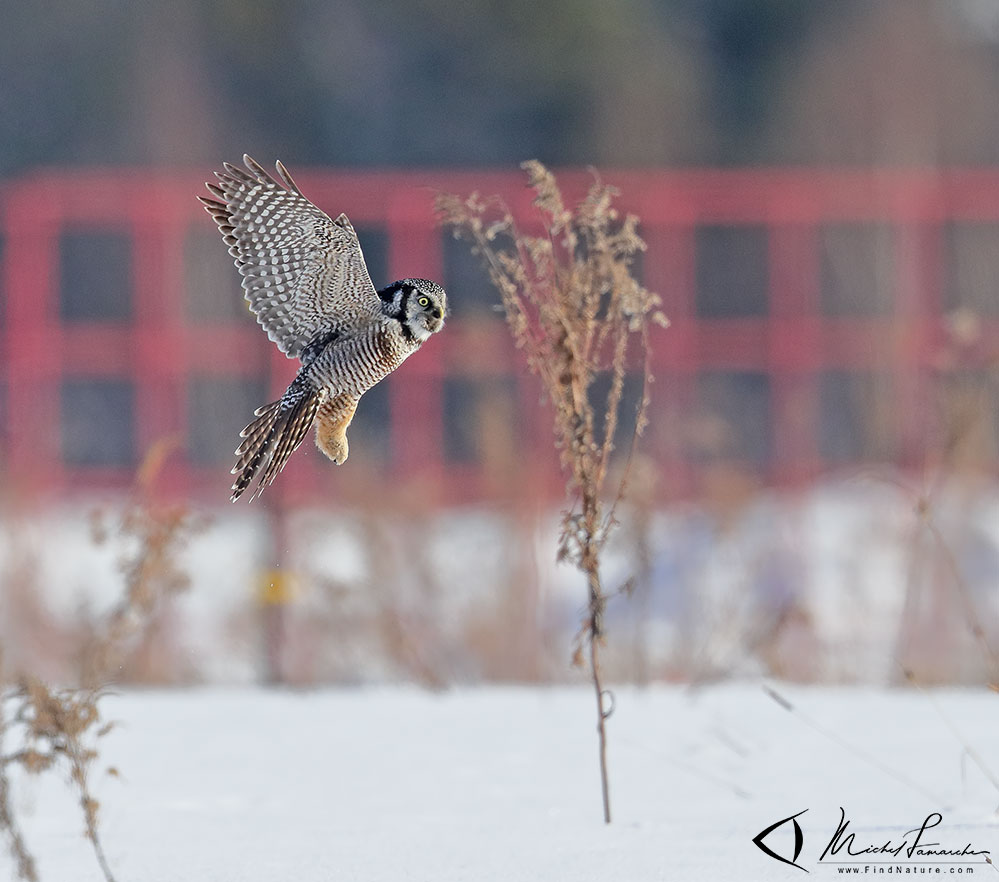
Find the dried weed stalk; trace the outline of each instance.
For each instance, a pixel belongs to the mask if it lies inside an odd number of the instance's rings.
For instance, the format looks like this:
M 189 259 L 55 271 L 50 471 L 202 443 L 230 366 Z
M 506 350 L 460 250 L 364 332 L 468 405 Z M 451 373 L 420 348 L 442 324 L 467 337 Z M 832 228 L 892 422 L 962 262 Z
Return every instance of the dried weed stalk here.
M 4 738 L 9 726 L 7 715 L 7 702 L 4 696 L 0 696 L 0 829 L 6 833 L 9 850 L 15 861 L 19 878 L 33 882 L 38 878 L 34 859 L 28 849 L 11 804 L 11 786 L 7 767 L 15 760 L 4 755 Z M 3 660 L 0 655 L 0 685 L 5 683 Z
M 961 549 L 955 547 L 954 523 L 947 530 L 940 528 L 940 501 L 947 486 L 964 497 L 962 507 L 966 513 L 974 508 L 970 503 L 991 458 L 990 403 L 999 387 L 999 355 L 982 332 L 981 319 L 976 313 L 962 308 L 947 316 L 947 337 L 936 355 L 934 365 L 940 390 L 939 414 L 935 428 L 936 442 L 929 445 L 921 484 L 888 479 L 912 499 L 914 520 L 909 552 L 906 600 L 897 652 L 906 682 L 917 683 L 912 656 L 919 647 L 913 629 L 924 629 L 923 643 L 936 652 L 936 664 L 950 663 L 953 667 L 932 672 L 935 679 L 948 680 L 962 674 L 960 653 L 944 642 L 955 637 L 946 628 L 951 612 L 960 616 L 978 649 L 990 687 L 999 690 L 999 652 L 994 645 L 995 630 L 984 625 L 981 604 L 961 562 Z M 928 600 L 931 610 L 924 625 L 920 623 L 920 606 Z M 919 576 L 929 569 L 937 579 L 927 587 Z
M 93 689 L 122 672 L 129 656 L 145 639 L 155 626 L 158 614 L 168 599 L 185 591 L 189 585 L 189 578 L 178 562 L 179 553 L 198 526 L 200 519 L 183 506 L 153 506 L 140 502 L 129 506 L 110 530 L 97 515 L 93 524 L 93 540 L 100 545 L 114 536 L 129 549 L 119 560 L 119 568 L 124 580 L 124 590 L 119 600 L 99 624 L 89 645 L 85 647 L 81 664 L 81 686 Z
M 482 259 L 500 295 L 511 335 L 553 404 L 555 437 L 573 505 L 563 514 L 557 559 L 573 563 L 588 579 L 588 610 L 577 640 L 574 662 L 581 664 L 586 649 L 597 703 L 600 771 L 605 822 L 610 822 L 605 723 L 614 699 L 602 688 L 599 650 L 604 640 L 604 615 L 608 597 L 601 584 L 600 555 L 616 522 L 615 510 L 626 490 L 628 468 L 622 470 L 611 495 L 606 491 L 630 351 L 636 343 L 642 360 L 643 387 L 630 449 L 645 426 L 649 399 L 649 323 L 667 326 L 658 298 L 632 277 L 632 259 L 646 247 L 638 232 L 638 218 L 629 214 L 622 220 L 611 204 L 616 191 L 595 176 L 586 196 L 573 210 L 567 208 L 553 175 L 538 161 L 523 163 L 543 229 L 542 236 L 528 235 L 518 228 L 507 206 L 498 198 L 438 196 L 436 208 L 441 222 L 470 243 L 473 251 Z M 599 392 L 595 380 L 609 373 L 610 382 L 605 395 Z
M 11 804 L 9 769 L 16 765 L 32 775 L 58 769 L 65 772 L 79 799 L 86 832 L 106 881 L 114 881 L 99 834 L 98 817 L 99 804 L 90 785 L 99 756 L 98 743 L 114 726 L 101 718 L 100 703 L 109 682 L 123 669 L 125 660 L 145 636 L 166 600 L 187 587 L 187 579 L 177 563 L 178 553 L 196 527 L 196 518 L 182 506 L 157 506 L 149 502 L 149 487 L 167 451 L 158 444 L 150 453 L 139 474 L 136 493 L 116 524 L 109 529 L 102 518 L 94 517 L 94 540 L 100 544 L 115 536 L 124 548 L 119 564 L 125 582 L 122 598 L 99 624 L 94 638 L 82 654 L 78 685 L 59 689 L 26 672 L 11 675 L 9 681 L 0 669 L 0 801 L 0 830 L 4 830 L 20 878 L 32 882 L 38 879 L 36 864 L 26 845 Z M 107 768 L 106 773 L 117 775 L 115 768 Z

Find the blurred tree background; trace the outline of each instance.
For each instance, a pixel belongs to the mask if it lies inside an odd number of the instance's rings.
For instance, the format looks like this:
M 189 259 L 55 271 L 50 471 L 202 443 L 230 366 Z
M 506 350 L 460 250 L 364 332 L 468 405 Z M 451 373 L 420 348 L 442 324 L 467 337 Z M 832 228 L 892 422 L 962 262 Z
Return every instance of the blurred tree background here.
M 642 166 L 795 163 L 982 163 L 999 161 L 999 117 L 992 96 L 999 74 L 999 5 L 992 0 L 557 0 L 548 3 L 426 0 L 341 0 L 179 0 L 170 4 L 38 0 L 31 4 L 6 3 L 0 43 L 0 174 L 11 175 L 40 164 L 207 164 L 248 151 L 261 156 L 279 155 L 292 166 L 448 166 L 509 165 L 533 155 L 552 165 Z

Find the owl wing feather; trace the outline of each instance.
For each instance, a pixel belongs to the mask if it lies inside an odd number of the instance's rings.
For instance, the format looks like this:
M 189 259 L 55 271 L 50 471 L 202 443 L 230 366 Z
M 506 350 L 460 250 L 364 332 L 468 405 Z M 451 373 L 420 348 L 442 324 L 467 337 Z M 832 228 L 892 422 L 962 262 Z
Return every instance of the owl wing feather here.
M 241 275 L 245 298 L 268 336 L 288 357 L 299 357 L 305 347 L 319 336 L 356 327 L 382 314 L 380 300 L 370 278 L 356 234 L 347 216 L 342 214 L 334 220 L 305 198 L 281 162 L 276 162 L 278 180 L 246 154 L 244 158 L 247 171 L 225 162 L 223 172 L 215 172 L 219 183 L 206 185 L 214 198 L 198 197 L 216 222 Z

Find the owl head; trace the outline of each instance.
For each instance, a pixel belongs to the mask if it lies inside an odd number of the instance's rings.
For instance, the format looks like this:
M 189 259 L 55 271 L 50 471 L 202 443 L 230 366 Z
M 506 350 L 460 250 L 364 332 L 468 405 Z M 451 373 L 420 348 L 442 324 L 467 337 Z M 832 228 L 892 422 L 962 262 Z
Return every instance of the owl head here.
M 386 313 L 400 321 L 411 336 L 417 341 L 421 343 L 443 328 L 447 312 L 447 302 L 446 293 L 442 287 L 430 280 L 409 278 L 396 282 L 378 293 L 384 304 Z

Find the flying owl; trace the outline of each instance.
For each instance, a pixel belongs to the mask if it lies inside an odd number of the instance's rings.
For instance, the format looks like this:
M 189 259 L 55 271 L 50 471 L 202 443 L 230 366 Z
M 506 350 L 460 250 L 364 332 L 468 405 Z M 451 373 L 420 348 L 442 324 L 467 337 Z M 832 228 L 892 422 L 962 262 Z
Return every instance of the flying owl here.
M 217 184 L 206 184 L 213 197 L 198 197 L 216 222 L 241 276 L 245 297 L 263 330 L 286 356 L 301 360 L 301 368 L 282 397 L 255 410 L 255 419 L 241 432 L 231 497 L 235 502 L 257 477 L 253 499 L 271 484 L 315 422 L 317 447 L 333 462 L 341 465 L 348 457 L 347 429 L 363 394 L 395 369 L 443 326 L 448 307 L 444 289 L 426 279 L 402 279 L 379 291 L 372 284 L 355 231 L 344 213 L 333 220 L 305 198 L 281 162 L 276 163 L 277 179 L 246 154 L 244 158 L 245 170 L 225 162 Z

